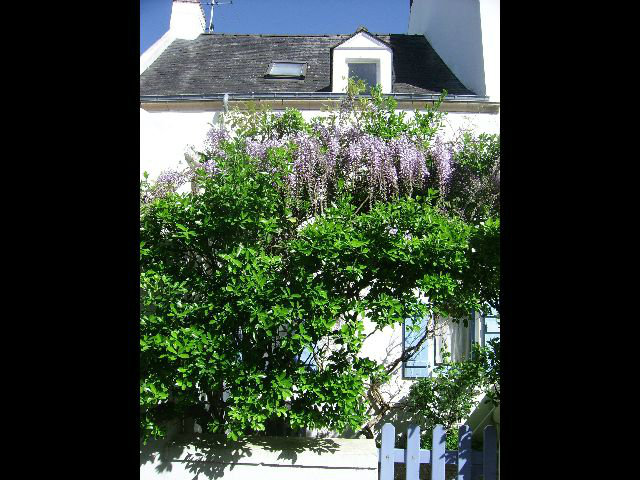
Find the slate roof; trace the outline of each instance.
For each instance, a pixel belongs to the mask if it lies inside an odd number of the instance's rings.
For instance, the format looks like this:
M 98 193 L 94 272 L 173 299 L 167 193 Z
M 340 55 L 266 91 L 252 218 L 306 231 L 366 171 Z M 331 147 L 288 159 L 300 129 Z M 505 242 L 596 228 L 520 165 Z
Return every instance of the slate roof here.
M 352 35 L 263 35 L 209 34 L 205 33 L 193 40 L 176 39 L 140 77 L 140 95 L 202 95 L 226 93 L 326 92 L 331 92 L 331 49 Z M 452 95 L 474 95 L 454 75 L 422 35 L 392 34 L 371 34 L 393 48 L 393 93 L 440 93 L 444 88 Z M 264 78 L 271 61 L 295 61 L 308 63 L 305 80 Z

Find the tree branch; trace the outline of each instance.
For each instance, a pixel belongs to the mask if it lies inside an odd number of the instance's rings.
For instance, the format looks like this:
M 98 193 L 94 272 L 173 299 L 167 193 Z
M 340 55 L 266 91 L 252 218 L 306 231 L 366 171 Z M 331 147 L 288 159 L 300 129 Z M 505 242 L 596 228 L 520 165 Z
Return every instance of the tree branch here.
M 417 344 L 405 350 L 403 348 L 403 353 L 386 368 L 385 371 L 388 374 L 392 373 L 397 367 L 400 363 L 406 361 L 423 345 L 427 338 L 435 334 L 435 330 L 426 330 L 424 335 L 418 342 Z

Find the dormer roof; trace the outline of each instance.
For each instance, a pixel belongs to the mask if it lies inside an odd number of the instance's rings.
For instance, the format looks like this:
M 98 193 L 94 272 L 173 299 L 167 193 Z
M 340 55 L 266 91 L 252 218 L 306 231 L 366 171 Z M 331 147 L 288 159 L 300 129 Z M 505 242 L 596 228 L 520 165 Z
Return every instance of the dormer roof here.
M 340 46 L 344 46 L 353 38 L 360 34 L 364 37 L 368 38 L 375 44 L 381 47 L 392 48 L 390 45 L 371 33 L 363 26 L 361 26 L 353 33 L 336 45 L 331 48 L 333 49 Z

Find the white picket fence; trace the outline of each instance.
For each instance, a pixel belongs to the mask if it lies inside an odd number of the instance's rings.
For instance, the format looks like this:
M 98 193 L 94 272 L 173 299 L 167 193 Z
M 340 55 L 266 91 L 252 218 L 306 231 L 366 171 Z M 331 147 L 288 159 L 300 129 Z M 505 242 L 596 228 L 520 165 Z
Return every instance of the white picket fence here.
M 497 480 L 497 436 L 495 427 L 491 425 L 484 428 L 483 435 L 483 452 L 476 452 L 471 449 L 472 429 L 466 425 L 459 427 L 459 442 L 457 451 L 446 451 L 445 446 L 446 437 L 444 427 L 438 424 L 432 431 L 432 450 L 420 449 L 420 427 L 413 425 L 408 426 L 407 445 L 406 449 L 395 448 L 395 426 L 387 422 L 382 429 L 381 447 L 379 451 L 380 472 L 379 480 L 394 480 L 395 463 L 404 463 L 406 467 L 406 480 L 419 480 L 420 463 L 431 464 L 431 480 L 445 480 L 445 464 L 457 465 L 457 480 L 475 480 L 479 478 L 486 480 Z
M 456 465 L 456 480 L 480 480 L 497 480 L 496 428 L 488 425 L 484 430 L 484 452 L 471 451 L 471 429 L 467 426 L 459 427 L 460 439 L 457 451 L 445 451 L 445 432 L 442 426 L 437 426 L 433 431 L 433 446 L 431 450 L 420 449 L 420 429 L 416 426 L 408 426 L 407 449 L 395 449 L 395 427 L 391 424 L 385 424 L 382 429 L 381 449 L 377 449 L 373 439 L 312 438 L 284 437 L 250 437 L 241 441 L 233 442 L 221 436 L 200 437 L 189 433 L 171 440 L 154 441 L 140 447 L 140 480 L 179 480 L 208 479 L 241 480 L 249 478 L 258 478 L 262 480 L 370 480 L 394 480 L 394 463 L 404 463 L 406 467 L 405 480 L 418 480 L 420 464 L 431 464 L 431 480 L 445 480 L 445 465 Z

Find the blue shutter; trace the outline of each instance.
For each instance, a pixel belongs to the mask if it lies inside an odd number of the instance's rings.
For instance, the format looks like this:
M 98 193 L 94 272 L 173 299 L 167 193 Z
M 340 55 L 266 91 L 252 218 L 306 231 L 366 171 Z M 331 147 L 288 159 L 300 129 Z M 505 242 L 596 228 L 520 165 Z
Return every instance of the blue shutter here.
M 300 362 L 306 364 L 313 370 L 317 370 L 317 366 L 313 357 L 312 352 L 308 347 L 304 347 L 300 356 L 299 359 Z
M 428 341 L 425 341 L 419 350 L 414 353 L 403 365 L 403 378 L 411 378 L 428 377 Z M 403 346 L 405 350 L 416 345 L 425 333 L 427 326 L 427 317 L 420 319 L 406 319 L 403 325 Z M 419 331 L 411 331 L 406 328 L 416 324 L 420 325 Z

